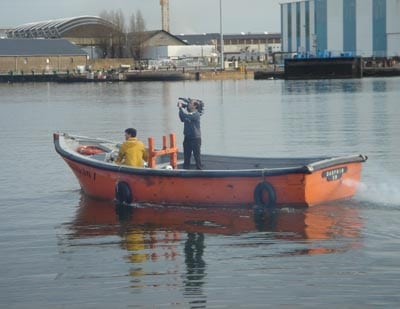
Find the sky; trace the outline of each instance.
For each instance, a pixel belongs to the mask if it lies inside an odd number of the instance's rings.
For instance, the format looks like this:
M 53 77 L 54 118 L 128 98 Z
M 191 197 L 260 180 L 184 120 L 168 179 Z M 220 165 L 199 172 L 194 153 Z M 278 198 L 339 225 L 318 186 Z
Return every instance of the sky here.
M 227 34 L 243 32 L 247 33 L 280 32 L 280 3 L 285 2 L 281 0 L 169 0 L 170 14 L 170 33 L 176 34 L 220 33 L 220 1 L 222 5 L 222 31 Z M 115 11 L 121 9 L 124 13 L 126 21 L 139 10 L 144 18 L 147 30 L 161 30 L 161 11 L 160 0 L 0 0 L 1 7 L 0 12 L 0 28 L 11 28 L 26 23 L 87 15 L 97 16 L 103 11 Z

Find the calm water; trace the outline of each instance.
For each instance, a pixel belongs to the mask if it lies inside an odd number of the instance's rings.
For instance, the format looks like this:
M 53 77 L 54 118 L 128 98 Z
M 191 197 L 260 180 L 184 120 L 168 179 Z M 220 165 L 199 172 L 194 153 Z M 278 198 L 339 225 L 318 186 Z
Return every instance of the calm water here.
M 73 84 L 0 84 L 0 140 L 3 146 L 0 164 L 0 308 L 293 308 L 397 308 L 400 304 L 400 165 L 398 153 L 400 142 L 400 78 L 378 79 L 310 81 L 230 81 L 155 83 Z M 55 152 L 52 143 L 52 132 L 59 131 L 122 140 L 124 128 L 134 126 L 143 140 L 152 135 L 160 145 L 162 135 L 177 133 L 178 143 L 182 143 L 182 126 L 177 117 L 176 101 L 179 96 L 197 97 L 206 102 L 206 112 L 202 119 L 203 153 L 279 156 L 362 153 L 370 158 L 363 167 L 363 176 L 359 193 L 352 201 L 319 206 L 303 210 L 283 209 L 273 217 L 256 218 L 251 210 L 215 210 L 151 207 L 119 211 L 113 204 L 90 200 L 81 194 L 78 183 L 67 166 Z

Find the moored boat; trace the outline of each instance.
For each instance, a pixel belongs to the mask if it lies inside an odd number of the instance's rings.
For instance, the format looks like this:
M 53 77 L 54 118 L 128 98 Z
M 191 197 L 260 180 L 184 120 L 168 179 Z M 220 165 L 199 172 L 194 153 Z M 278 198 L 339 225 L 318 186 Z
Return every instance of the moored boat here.
M 193 80 L 197 78 L 195 74 L 169 70 L 170 71 L 130 71 L 125 73 L 125 81 L 172 81 Z
M 297 206 L 310 206 L 336 200 L 351 198 L 356 192 L 361 176 L 361 166 L 368 158 L 361 154 L 341 156 L 298 158 L 265 158 L 212 155 L 202 155 L 202 161 L 205 167 L 203 170 L 183 169 L 183 162 L 176 146 L 174 134 L 169 135 L 170 145 L 167 147 L 167 138 L 163 136 L 163 146 L 159 149 L 154 148 L 154 139 L 149 138 L 149 158 L 148 167 L 132 167 L 115 164 L 112 159 L 118 149 L 119 143 L 98 138 L 92 138 L 64 133 L 54 133 L 54 148 L 70 167 L 77 178 L 83 191 L 89 196 L 107 200 L 116 200 L 121 203 L 150 203 L 167 205 L 204 206 L 218 206 L 227 207 L 261 205 L 266 207 Z

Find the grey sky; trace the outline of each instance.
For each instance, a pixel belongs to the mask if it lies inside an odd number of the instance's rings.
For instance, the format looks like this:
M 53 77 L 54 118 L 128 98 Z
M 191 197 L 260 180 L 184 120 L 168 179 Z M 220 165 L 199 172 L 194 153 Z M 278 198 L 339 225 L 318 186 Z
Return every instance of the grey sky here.
M 127 22 L 132 13 L 140 10 L 145 20 L 147 30 L 161 30 L 161 13 L 160 0 L 0 0 L 0 28 L 6 28 L 32 22 L 85 15 L 97 15 L 104 10 L 114 10 L 123 9 Z M 254 33 L 267 32 L 280 32 L 280 3 L 285 2 L 281 0 L 222 0 L 223 24 L 223 33 L 231 33 L 250 32 Z M 219 0 L 170 0 L 170 31 L 174 34 L 208 33 L 220 31 L 220 21 Z

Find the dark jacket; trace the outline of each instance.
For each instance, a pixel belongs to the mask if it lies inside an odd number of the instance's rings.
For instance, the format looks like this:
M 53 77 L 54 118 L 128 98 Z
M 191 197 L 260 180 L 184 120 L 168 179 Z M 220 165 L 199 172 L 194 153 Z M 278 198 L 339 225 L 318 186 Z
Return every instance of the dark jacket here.
M 197 110 L 193 112 L 190 113 L 185 110 L 181 107 L 179 110 L 179 115 L 180 119 L 184 124 L 184 132 L 185 137 L 192 138 L 201 138 L 200 121 L 200 114 Z

